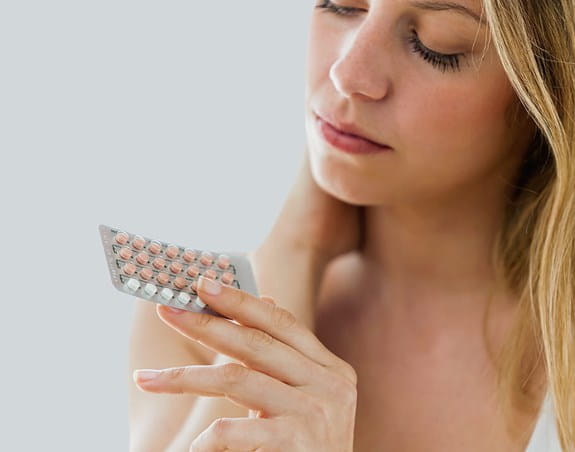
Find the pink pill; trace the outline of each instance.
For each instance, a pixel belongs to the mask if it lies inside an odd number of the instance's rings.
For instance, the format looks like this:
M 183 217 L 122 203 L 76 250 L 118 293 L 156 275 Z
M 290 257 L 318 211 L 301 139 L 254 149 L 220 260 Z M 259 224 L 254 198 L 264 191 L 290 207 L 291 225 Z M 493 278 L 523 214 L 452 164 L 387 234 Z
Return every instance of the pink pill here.
M 187 282 L 184 278 L 177 276 L 174 281 L 174 286 L 180 290 L 186 287 L 187 283 Z
M 195 277 L 198 276 L 199 272 L 199 268 L 195 265 L 190 265 L 192 266 L 189 266 L 186 273 L 191 277 Z
M 153 271 L 149 268 L 144 268 L 142 269 L 141 269 L 139 274 L 141 278 L 147 281 L 151 279 L 153 275 Z
M 226 255 L 220 255 L 217 260 L 217 264 L 220 269 L 225 270 L 229 267 L 230 263 L 230 258 Z
M 212 269 L 209 269 L 204 272 L 203 276 L 207 278 L 215 280 L 217 276 L 217 275 L 216 271 Z
M 190 249 L 186 249 L 181 257 L 188 263 L 192 262 L 195 258 L 196 257 L 196 253 L 192 250 Z
M 133 241 L 132 244 L 133 248 L 139 250 L 143 249 L 145 243 L 145 239 L 144 238 L 140 236 L 136 236 Z
M 136 270 L 136 266 L 132 263 L 126 263 L 123 267 L 122 269 L 125 274 L 130 276 L 134 274 Z
M 142 252 L 137 255 L 136 260 L 140 265 L 145 265 L 148 263 L 149 259 L 148 253 Z
M 160 243 L 156 241 L 152 241 L 148 247 L 149 252 L 156 255 L 160 253 L 162 249 L 162 247 Z
M 179 253 L 179 249 L 177 246 L 171 245 L 169 246 L 168 246 L 165 252 L 166 256 L 171 259 L 175 258 L 178 254 Z
M 116 243 L 123 245 L 124 245 L 128 242 L 129 238 L 129 236 L 127 233 L 123 232 L 119 232 L 115 235 L 115 239 Z
M 170 278 L 168 274 L 164 272 L 160 272 L 156 277 L 157 282 L 162 285 L 166 285 L 169 282 Z
M 232 273 L 228 272 L 224 272 L 221 277 L 221 279 L 222 283 L 227 284 L 232 284 L 232 283 L 234 280 L 234 276 Z
M 213 256 L 208 252 L 202 252 L 200 259 L 200 263 L 206 266 L 208 266 L 212 264 L 213 260 Z
M 165 264 L 165 260 L 162 258 L 158 258 L 155 258 L 152 263 L 153 267 L 159 270 L 164 268 Z
M 176 261 L 171 263 L 170 267 L 169 267 L 171 272 L 176 273 L 176 274 L 181 272 L 183 267 L 181 266 L 183 265 Z
M 123 248 L 122 248 L 118 254 L 122 259 L 127 260 L 131 258 L 132 254 L 132 252 L 130 248 L 125 247 Z

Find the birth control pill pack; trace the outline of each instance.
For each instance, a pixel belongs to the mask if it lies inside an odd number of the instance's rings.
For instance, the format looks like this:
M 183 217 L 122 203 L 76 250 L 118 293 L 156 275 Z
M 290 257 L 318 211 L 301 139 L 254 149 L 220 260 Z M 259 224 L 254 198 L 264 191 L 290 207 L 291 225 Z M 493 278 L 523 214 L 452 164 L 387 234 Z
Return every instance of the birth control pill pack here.
M 259 298 L 250 262 L 245 254 L 230 252 L 218 252 L 187 247 L 150 238 L 100 224 L 99 230 L 113 285 L 122 292 L 149 301 L 194 312 L 202 312 L 222 317 L 219 313 L 212 310 L 198 297 L 197 286 L 199 276 L 217 280 L 222 284 L 238 288 Z

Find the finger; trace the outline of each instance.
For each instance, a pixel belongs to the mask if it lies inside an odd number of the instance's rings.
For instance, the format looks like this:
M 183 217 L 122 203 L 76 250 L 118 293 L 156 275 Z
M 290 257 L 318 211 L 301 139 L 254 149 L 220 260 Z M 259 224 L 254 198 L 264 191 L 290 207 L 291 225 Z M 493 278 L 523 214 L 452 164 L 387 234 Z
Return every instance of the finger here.
M 190 448 L 190 452 L 209 452 L 232 451 L 254 451 L 259 450 L 265 445 L 269 446 L 273 443 L 277 444 L 278 435 L 274 432 L 275 428 L 274 421 L 270 419 L 260 418 L 220 418 L 212 422 L 209 427 L 200 434 L 192 443 Z
M 299 387 L 309 385 L 318 380 L 325 381 L 328 376 L 329 371 L 296 350 L 261 330 L 241 325 L 226 319 L 203 313 L 186 312 L 174 315 L 167 319 L 172 327 L 185 336 L 200 343 L 204 346 L 219 353 L 233 358 L 249 367 L 262 372 L 290 385 Z M 163 308 L 158 308 L 161 318 L 165 317 Z
M 244 325 L 262 330 L 293 348 L 309 358 L 313 361 L 324 366 L 338 370 L 346 363 L 325 347 L 310 330 L 301 324 L 292 313 L 278 306 L 260 302 L 261 300 L 250 294 L 234 287 L 220 284 L 218 280 L 213 280 L 200 276 L 198 283 L 198 291 L 204 303 L 209 304 L 211 308 L 229 318 L 236 320 Z
M 144 391 L 158 393 L 172 393 L 176 394 L 189 393 L 210 397 L 224 397 L 241 406 L 254 410 L 262 411 L 271 416 L 301 411 L 301 407 L 309 401 L 309 397 L 302 392 L 274 378 L 236 363 L 226 363 L 221 365 L 196 365 L 155 370 L 149 369 L 135 371 L 133 377 L 138 386 Z

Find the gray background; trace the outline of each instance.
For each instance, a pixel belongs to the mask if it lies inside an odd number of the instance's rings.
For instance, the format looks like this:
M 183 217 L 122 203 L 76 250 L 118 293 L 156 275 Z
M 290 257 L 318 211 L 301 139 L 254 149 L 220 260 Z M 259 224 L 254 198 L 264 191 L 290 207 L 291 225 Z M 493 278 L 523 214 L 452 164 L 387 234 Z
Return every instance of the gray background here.
M 244 251 L 255 248 L 268 232 L 294 179 L 305 145 L 303 112 L 305 61 L 308 27 L 313 2 L 235 1 L 66 1 L 0 1 L 0 126 L 2 219 L 1 260 L 2 287 L 0 411 L 2 423 L 0 450 L 119 451 L 128 449 L 127 368 L 128 339 L 134 300 L 112 287 L 97 228 L 100 223 L 191 247 Z

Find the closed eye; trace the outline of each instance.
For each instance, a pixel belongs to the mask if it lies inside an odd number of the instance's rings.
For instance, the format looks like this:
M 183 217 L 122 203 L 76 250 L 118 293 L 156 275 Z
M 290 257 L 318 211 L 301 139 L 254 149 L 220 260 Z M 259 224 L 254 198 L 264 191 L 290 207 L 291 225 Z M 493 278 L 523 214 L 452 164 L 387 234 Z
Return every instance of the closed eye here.
M 464 56 L 464 53 L 448 54 L 444 54 L 433 50 L 425 46 L 420 40 L 415 30 L 412 35 L 408 38 L 408 42 L 411 44 L 412 52 L 417 53 L 427 62 L 433 66 L 444 72 L 448 69 L 454 71 L 460 71 L 460 57 Z M 358 8 L 341 6 L 334 3 L 330 0 L 323 0 L 321 4 L 317 5 L 315 8 L 322 9 L 326 12 L 342 16 L 351 17 L 365 10 Z

